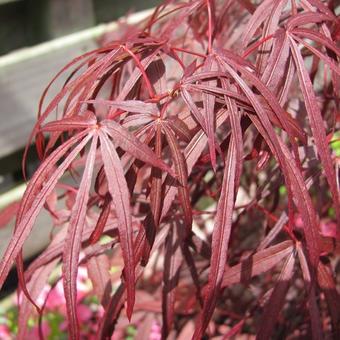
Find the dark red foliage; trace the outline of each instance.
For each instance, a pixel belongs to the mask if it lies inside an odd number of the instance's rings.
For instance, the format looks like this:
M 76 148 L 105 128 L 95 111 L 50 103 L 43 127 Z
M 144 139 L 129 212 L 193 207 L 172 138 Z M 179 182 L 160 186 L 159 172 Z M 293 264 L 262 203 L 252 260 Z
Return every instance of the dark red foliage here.
M 32 310 L 28 305 L 35 300 L 54 267 L 61 262 L 70 338 L 79 339 L 76 297 L 76 279 L 79 263 L 86 263 L 97 295 L 105 309 L 104 317 L 98 321 L 98 338 L 108 338 L 113 333 L 118 319 L 134 321 L 134 315 L 139 315 L 138 335 L 143 339 L 142 329 L 150 329 L 152 318 L 162 320 L 162 336 L 174 339 L 200 339 L 205 335 L 222 339 L 239 334 L 256 335 L 260 339 L 293 337 L 340 338 L 339 294 L 334 276 L 339 257 L 340 223 L 339 170 L 340 159 L 329 146 L 339 124 L 340 62 L 339 35 L 340 23 L 335 14 L 336 1 L 299 0 L 195 0 L 182 2 L 169 0 L 156 8 L 150 17 L 137 25 L 121 25 L 121 31 L 105 36 L 101 47 L 70 62 L 57 76 L 68 74 L 67 82 L 51 102 L 45 105 L 45 97 L 54 79 L 43 94 L 31 140 L 35 139 L 42 163 L 29 183 L 18 210 L 15 232 L 0 264 L 0 284 L 4 283 L 12 264 L 16 260 L 24 300 L 20 312 L 20 328 L 24 328 Z M 23 272 L 21 250 L 43 206 L 52 214 L 57 231 L 49 247 Z M 118 287 L 107 269 L 121 256 L 123 264 Z M 73 186 L 62 184 L 68 171 L 73 177 Z M 59 205 L 49 203 L 51 195 L 58 197 Z M 111 240 L 109 247 L 102 242 L 104 235 Z

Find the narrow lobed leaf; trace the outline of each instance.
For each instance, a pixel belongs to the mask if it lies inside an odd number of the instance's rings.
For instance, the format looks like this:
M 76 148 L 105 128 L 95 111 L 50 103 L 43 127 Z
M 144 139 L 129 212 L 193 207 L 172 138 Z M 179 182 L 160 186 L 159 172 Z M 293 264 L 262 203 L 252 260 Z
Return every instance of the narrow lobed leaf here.
M 223 278 L 222 288 L 239 282 L 245 282 L 254 276 L 259 275 L 271 269 L 293 252 L 294 248 L 292 241 L 285 241 L 278 244 L 265 249 L 261 250 L 257 252 L 253 255 L 242 261 L 241 263 L 231 267 L 227 268 Z
M 232 215 L 237 188 L 235 188 L 236 162 L 235 152 L 236 154 L 236 147 L 234 137 L 232 137 L 230 141 L 227 155 L 226 155 L 222 186 L 221 194 L 218 202 L 214 228 L 212 238 L 212 246 L 211 265 L 209 274 L 207 290 L 204 301 L 204 305 L 197 324 L 193 338 L 201 338 L 205 331 L 211 318 L 216 305 L 220 290 L 222 286 L 223 277 L 226 263 L 228 246 L 232 223 Z
M 81 247 L 81 240 L 86 218 L 87 207 L 96 153 L 98 138 L 97 132 L 95 133 L 88 153 L 87 160 L 80 185 L 72 211 L 65 243 L 63 254 L 63 264 L 62 268 L 63 274 L 63 284 L 66 303 L 66 308 L 69 325 L 70 337 L 72 339 L 79 339 L 80 336 L 77 312 L 77 289 L 76 284 L 78 269 L 79 254 Z
M 134 135 L 117 123 L 113 121 L 106 120 L 101 122 L 102 128 L 106 133 L 112 137 L 114 142 L 118 144 L 121 148 L 130 154 L 138 159 L 151 165 L 161 169 L 169 173 L 170 175 L 175 176 L 174 172 L 166 163 L 156 156 L 154 152 L 146 145 L 138 140 Z
M 124 172 L 119 158 L 113 145 L 104 131 L 99 130 L 100 146 L 104 168 L 108 184 L 109 191 L 113 201 L 118 221 L 118 226 L 120 241 L 124 262 L 124 275 L 127 287 L 127 312 L 128 318 L 131 318 L 132 313 L 135 300 L 135 269 L 133 243 L 133 234 L 131 220 L 130 201 L 130 197 L 127 184 L 124 176 Z
M 48 196 L 52 191 L 59 180 L 74 159 L 92 137 L 94 132 L 88 132 L 88 135 L 83 140 L 79 141 L 79 138 L 75 138 L 73 142 L 78 141 L 79 143 L 70 153 L 61 164 L 53 173 L 42 187 L 38 187 L 40 190 L 38 194 L 35 194 L 36 187 L 34 187 L 36 181 L 32 180 L 32 183 L 27 190 L 27 194 L 22 204 L 28 204 L 31 208 L 23 210 L 22 214 L 15 231 L 0 262 L 0 287 L 2 287 L 10 269 L 13 261 L 19 253 L 25 241 L 32 229 L 36 219 L 44 204 Z M 49 165 L 48 161 L 45 161 L 43 165 L 35 174 L 34 179 L 38 178 L 39 174 L 43 176 L 44 171 Z M 50 157 L 50 160 L 59 155 L 60 151 L 65 152 L 65 145 L 61 145 Z M 34 195 L 29 195 L 30 191 L 34 191 Z
M 265 307 L 262 317 L 262 322 L 260 323 L 260 327 L 256 335 L 256 339 L 270 339 L 275 329 L 276 321 L 285 301 L 285 298 L 291 282 L 294 273 L 295 255 L 293 251 L 285 262 L 281 271 L 280 275 L 277 280 L 277 282 L 271 294 L 270 298 Z
M 97 120 L 93 113 L 89 112 L 87 114 L 83 115 L 75 115 L 68 117 L 62 118 L 62 119 L 45 124 L 41 129 L 41 131 L 46 132 L 56 132 L 69 131 L 77 129 L 82 129 L 94 127 L 97 123 Z
M 179 199 L 184 213 L 184 217 L 187 233 L 188 236 L 191 232 L 192 224 L 192 212 L 189 192 L 187 178 L 188 180 L 188 174 L 187 165 L 185 159 L 176 139 L 172 131 L 166 124 L 162 124 L 162 128 L 164 132 L 168 142 L 177 174 L 179 183 L 178 190 Z

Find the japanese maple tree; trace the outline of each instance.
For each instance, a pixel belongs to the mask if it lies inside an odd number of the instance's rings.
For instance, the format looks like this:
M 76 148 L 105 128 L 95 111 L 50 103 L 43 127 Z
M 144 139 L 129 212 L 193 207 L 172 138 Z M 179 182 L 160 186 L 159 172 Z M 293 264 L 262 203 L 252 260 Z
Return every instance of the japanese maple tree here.
M 340 22 L 336 15 L 336 1 L 306 0 L 203 0 L 181 1 L 167 0 L 157 7 L 149 17 L 136 25 L 121 24 L 118 30 L 103 37 L 99 48 L 74 59 L 60 71 L 47 87 L 40 102 L 38 117 L 29 142 L 34 140 L 41 163 L 29 183 L 18 210 L 15 231 L 0 264 L 0 281 L 2 286 L 15 260 L 19 277 L 19 293 L 22 299 L 19 316 L 19 339 L 25 339 L 27 320 L 36 312 L 43 318 L 44 305 L 36 301 L 55 267 L 61 264 L 70 340 L 82 336 L 77 314 L 77 272 L 80 264 L 87 266 L 94 293 L 104 308 L 104 315 L 98 318 L 97 338 L 108 338 L 129 319 L 137 328 L 137 338 L 144 338 L 155 319 L 161 325 L 162 338 L 179 339 L 204 337 L 226 339 L 240 334 L 255 335 L 260 339 L 275 337 L 340 338 L 340 302 L 335 273 L 339 271 L 340 211 L 339 188 L 339 154 L 334 147 L 339 138 L 340 48 Z M 55 226 L 51 244 L 23 271 L 22 247 L 43 207 L 49 211 Z M 49 103 L 45 103 L 46 95 L 56 79 L 67 73 L 67 79 L 60 91 Z M 112 275 L 113 263 L 120 275 Z

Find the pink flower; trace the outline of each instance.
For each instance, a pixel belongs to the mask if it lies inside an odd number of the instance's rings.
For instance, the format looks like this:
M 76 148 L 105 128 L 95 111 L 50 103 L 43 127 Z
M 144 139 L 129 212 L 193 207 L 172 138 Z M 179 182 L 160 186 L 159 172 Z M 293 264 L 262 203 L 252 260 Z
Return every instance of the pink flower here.
M 48 299 L 46 303 L 46 308 L 51 309 L 49 310 L 55 309 L 59 309 L 63 310 L 62 306 L 65 306 L 66 301 L 65 300 L 62 282 L 60 281 L 59 281 L 49 294 Z
M 77 283 L 77 301 L 79 301 L 83 299 L 87 294 L 90 290 L 90 287 L 88 283 L 88 275 L 87 270 L 86 268 L 81 266 L 81 267 L 78 268 Z
M 113 335 L 112 334 L 111 340 L 119 340 L 124 339 L 124 332 L 122 330 L 118 329 L 116 330 L 115 331 Z
M 39 339 L 39 330 L 38 326 L 35 326 L 28 334 L 27 338 L 30 339 Z M 43 337 L 46 338 L 48 337 L 50 332 L 50 328 L 47 322 L 45 320 L 42 324 L 42 329 Z
M 297 229 L 299 229 L 303 228 L 303 222 L 302 218 L 300 214 L 297 214 L 295 218 L 295 225 Z
M 104 312 L 105 312 L 104 308 L 101 304 L 99 305 L 98 306 L 97 314 L 98 318 L 102 318 L 104 316 Z
M 12 338 L 9 328 L 6 326 L 8 325 L 0 324 L 0 339 L 3 340 L 11 340 Z
M 337 234 L 337 227 L 336 223 L 328 219 L 325 219 L 321 221 L 320 226 L 320 232 L 322 236 L 327 237 L 336 238 L 334 239 L 340 240 L 340 233 Z
M 61 313 L 65 314 L 66 310 L 65 306 L 66 302 L 64 295 L 63 282 L 60 280 L 53 289 L 49 295 L 46 305 L 47 309 L 53 309 L 57 308 Z M 77 283 L 77 301 L 78 303 L 87 295 L 90 290 L 89 284 L 87 283 L 88 279 L 87 269 L 84 267 L 79 267 L 78 271 L 77 280 L 76 285 Z
M 78 305 L 77 310 L 78 314 L 78 318 L 80 322 L 85 322 L 91 319 L 91 318 L 93 314 L 92 310 L 87 306 L 83 304 L 79 304 L 81 305 Z
M 322 219 L 319 225 L 319 230 L 321 235 L 325 237 L 329 237 L 334 238 L 340 240 L 340 237 L 339 232 L 337 236 L 336 223 L 331 220 L 327 218 L 323 219 Z M 295 225 L 297 229 L 302 229 L 304 225 L 303 222 L 302 218 L 300 214 L 297 214 L 295 218 Z
M 47 296 L 51 289 L 51 286 L 48 284 L 46 284 L 40 293 L 37 299 L 37 302 L 36 300 L 37 305 L 41 307 L 44 303 L 47 297 Z
M 161 340 L 161 328 L 159 324 L 154 320 L 152 326 L 151 325 L 151 330 L 149 339 L 152 340 Z

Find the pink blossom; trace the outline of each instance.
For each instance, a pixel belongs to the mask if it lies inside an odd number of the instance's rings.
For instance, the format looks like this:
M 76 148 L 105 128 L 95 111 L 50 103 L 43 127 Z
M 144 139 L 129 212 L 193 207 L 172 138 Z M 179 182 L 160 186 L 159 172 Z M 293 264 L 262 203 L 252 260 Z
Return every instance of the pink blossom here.
M 86 305 L 82 304 L 80 304 L 79 306 L 78 304 L 77 310 L 78 314 L 78 318 L 80 322 L 85 322 L 91 319 L 91 318 L 93 314 L 92 310 Z
M 104 307 L 100 304 L 99 306 L 98 304 L 97 314 L 99 318 L 102 318 L 104 315 L 104 311 L 105 313 Z
M 337 236 L 336 227 L 336 223 L 331 220 L 326 218 L 326 219 L 321 220 L 319 227 L 320 234 L 325 237 L 331 237 L 340 240 L 340 235 L 338 234 Z M 298 230 L 303 228 L 303 222 L 302 218 L 300 214 L 297 214 L 295 218 L 295 226 Z
M 65 300 L 63 288 L 62 283 L 60 280 L 52 290 L 49 295 L 46 304 L 46 308 L 50 309 L 63 309 L 62 306 L 65 306 Z
M 111 338 L 111 340 L 119 340 L 124 339 L 124 332 L 122 330 L 118 329 L 114 332 L 114 333 Z
M 161 328 L 159 324 L 154 320 L 152 325 L 151 328 L 150 335 L 149 339 L 152 340 L 161 340 Z
M 303 222 L 302 218 L 300 214 L 297 214 L 295 218 L 295 224 L 296 228 L 301 229 L 299 228 L 303 228 Z
M 86 268 L 81 266 L 81 267 L 78 268 L 77 283 L 77 300 L 79 301 L 83 299 L 86 294 L 90 291 L 90 287 L 88 283 L 88 275 L 87 270 Z
M 57 308 L 61 312 L 64 314 L 67 312 L 65 307 L 66 301 L 64 296 L 64 292 L 63 285 L 62 281 L 59 281 L 49 294 L 46 306 L 49 309 L 53 309 Z M 80 266 L 78 270 L 77 280 L 76 285 L 77 283 L 77 301 L 78 303 L 87 295 L 90 290 L 90 288 L 87 282 L 88 278 L 87 269 L 84 267 Z
M 340 240 L 340 233 L 337 234 L 337 227 L 336 223 L 330 220 L 326 219 L 325 219 L 321 221 L 320 226 L 320 232 L 322 236 L 327 237 L 336 238 L 334 239 Z
M 27 338 L 30 339 L 39 339 L 39 327 L 37 326 L 35 326 L 28 334 Z M 42 324 L 42 331 L 44 338 L 46 338 L 48 337 L 50 332 L 50 328 L 47 322 L 45 320 Z
M 0 324 L 0 339 L 3 340 L 10 340 L 12 339 L 10 331 L 8 327 L 6 326 L 8 325 Z
M 46 284 L 43 288 L 38 297 L 36 301 L 37 305 L 41 307 L 44 303 L 47 297 L 47 296 L 51 289 L 51 286 L 48 284 Z

